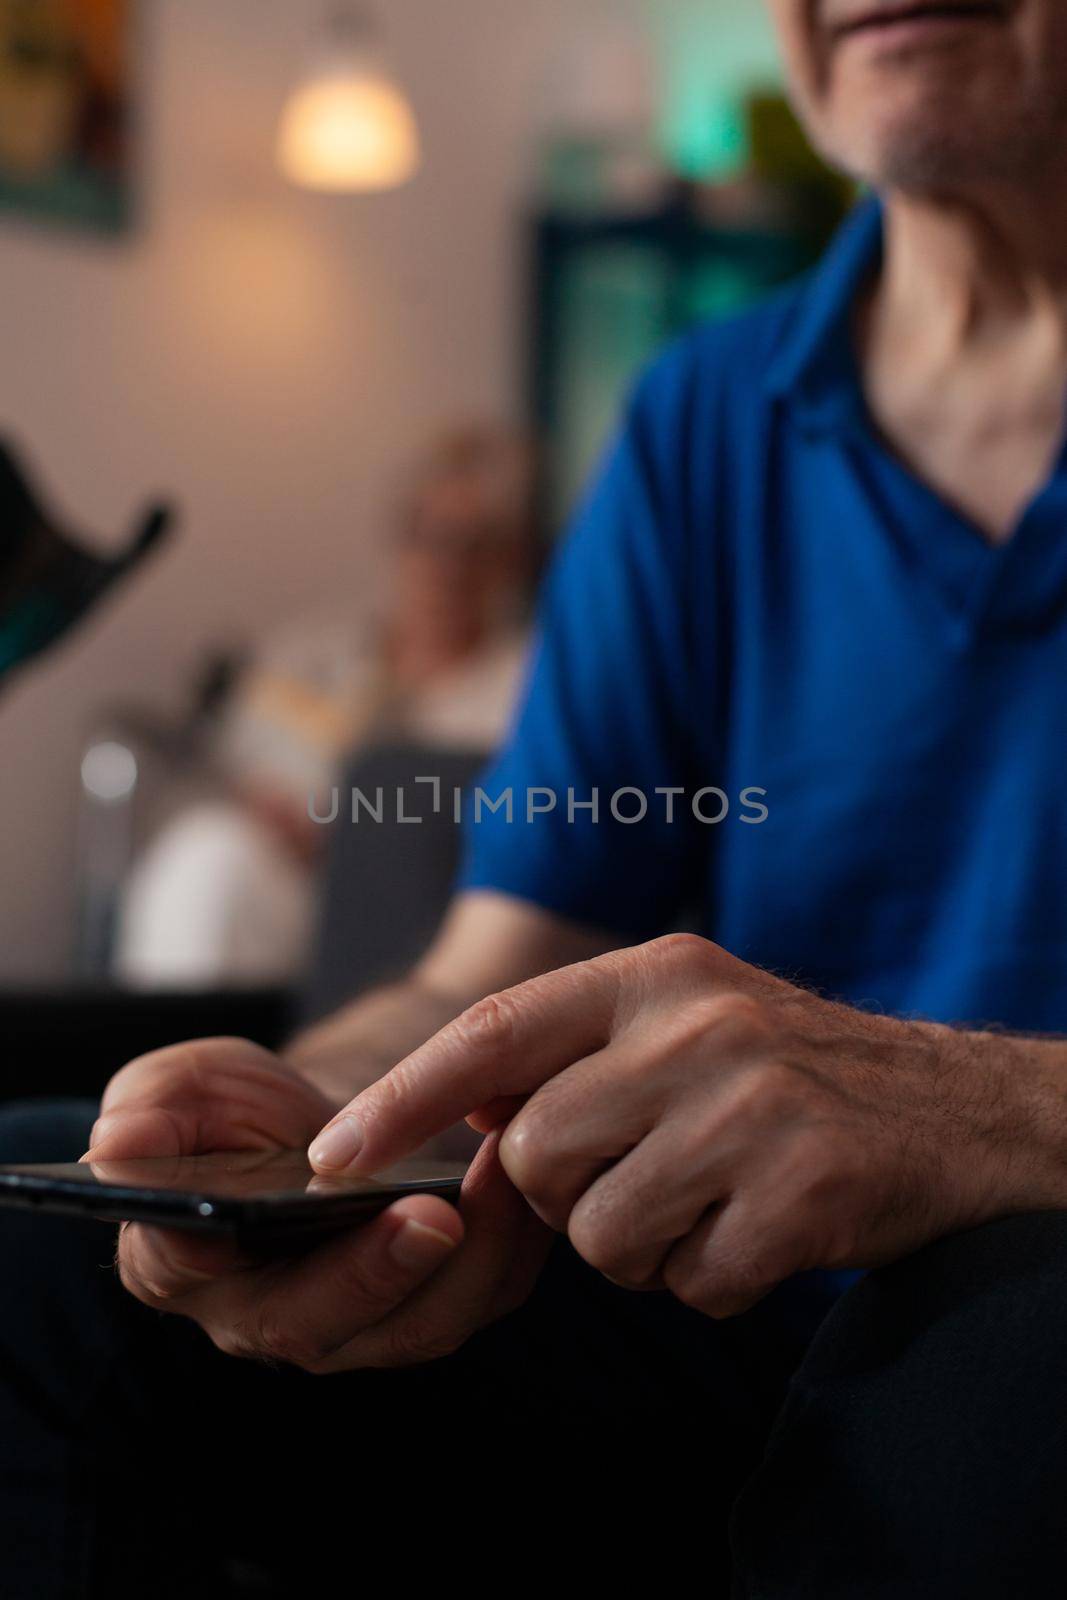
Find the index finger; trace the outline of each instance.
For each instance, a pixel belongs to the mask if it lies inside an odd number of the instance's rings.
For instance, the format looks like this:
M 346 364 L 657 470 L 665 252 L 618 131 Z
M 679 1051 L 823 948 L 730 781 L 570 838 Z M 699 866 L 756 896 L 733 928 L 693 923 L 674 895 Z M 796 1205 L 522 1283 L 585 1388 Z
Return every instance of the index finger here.
M 347 1170 L 373 1174 L 398 1161 L 470 1113 L 497 1100 L 528 1095 L 577 1060 L 601 1048 L 610 1036 L 619 994 L 618 966 L 608 956 L 543 975 L 477 1003 L 373 1085 L 364 1091 L 324 1128 L 309 1150 L 309 1160 L 321 1173 Z

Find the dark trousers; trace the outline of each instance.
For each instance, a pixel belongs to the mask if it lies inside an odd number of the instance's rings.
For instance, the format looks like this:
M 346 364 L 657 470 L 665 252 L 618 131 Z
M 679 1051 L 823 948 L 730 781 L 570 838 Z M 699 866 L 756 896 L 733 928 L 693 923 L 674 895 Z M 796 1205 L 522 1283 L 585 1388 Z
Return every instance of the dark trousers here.
M 654 1585 L 654 1592 L 774 1600 L 939 1596 L 939 1600 L 1037 1599 L 1067 1591 L 1067 1214 L 1020 1217 L 941 1242 L 855 1286 L 829 1314 L 818 1280 L 790 1285 L 744 1319 L 717 1325 L 659 1295 L 630 1295 L 605 1283 L 561 1246 L 528 1305 L 443 1362 L 410 1370 L 315 1378 L 223 1358 L 191 1323 L 146 1311 L 121 1291 L 110 1264 L 112 1234 L 100 1225 L 0 1211 L 0 1591 L 7 1600 L 147 1600 L 240 1593 L 297 1596 L 427 1582 L 497 1595 L 523 1583 Z M 0 1115 L 0 1160 L 71 1159 L 83 1150 L 92 1108 L 51 1106 Z

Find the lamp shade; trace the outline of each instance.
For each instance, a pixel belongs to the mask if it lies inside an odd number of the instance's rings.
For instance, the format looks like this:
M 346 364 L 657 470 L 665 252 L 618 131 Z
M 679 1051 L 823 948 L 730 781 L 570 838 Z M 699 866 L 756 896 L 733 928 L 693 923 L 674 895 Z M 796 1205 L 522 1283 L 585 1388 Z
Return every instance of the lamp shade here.
M 411 106 L 397 84 L 376 64 L 336 62 L 308 75 L 294 90 L 285 107 L 279 132 L 278 161 L 283 174 L 292 182 L 310 189 L 335 193 L 387 190 L 404 184 L 417 173 L 421 157 L 419 133 Z

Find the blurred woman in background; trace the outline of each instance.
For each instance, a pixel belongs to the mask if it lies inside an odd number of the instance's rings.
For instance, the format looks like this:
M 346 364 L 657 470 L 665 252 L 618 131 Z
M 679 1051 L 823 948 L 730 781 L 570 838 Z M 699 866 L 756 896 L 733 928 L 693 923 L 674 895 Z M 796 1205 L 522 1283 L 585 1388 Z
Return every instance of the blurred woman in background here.
M 249 986 L 290 981 L 299 974 L 307 957 L 314 919 L 316 857 L 325 832 L 309 818 L 309 800 L 329 787 L 352 752 L 378 742 L 409 742 L 426 748 L 490 753 L 504 732 L 519 685 L 527 647 L 527 613 L 537 566 L 534 453 L 520 436 L 491 427 L 468 427 L 442 437 L 417 467 L 401 506 L 389 603 L 380 622 L 361 626 L 350 619 L 304 622 L 267 641 L 241 675 L 214 723 L 209 742 L 220 793 L 182 809 L 160 828 L 130 875 L 122 900 L 115 973 L 130 986 L 155 988 Z

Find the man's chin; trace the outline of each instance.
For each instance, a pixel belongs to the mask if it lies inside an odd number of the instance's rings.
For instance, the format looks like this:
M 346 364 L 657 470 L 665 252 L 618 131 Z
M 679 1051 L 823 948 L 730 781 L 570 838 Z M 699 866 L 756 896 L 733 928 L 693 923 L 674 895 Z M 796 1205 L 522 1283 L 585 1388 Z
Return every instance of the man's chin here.
M 921 192 L 945 191 L 970 185 L 989 173 L 989 165 L 982 152 L 960 147 L 940 138 L 925 135 L 922 129 L 908 129 L 895 138 L 885 140 L 872 150 L 865 172 L 860 175 L 877 188 Z
M 868 128 L 865 140 L 856 147 L 856 159 L 849 164 L 853 175 L 879 189 L 897 189 L 914 192 L 960 192 L 988 182 L 1021 181 L 1033 172 L 1037 156 L 1030 140 L 1002 135 L 996 142 L 968 130 L 969 119 L 950 120 L 942 113 L 931 118 L 915 115 L 898 118 L 875 129 Z
M 871 82 L 853 83 L 838 101 L 832 150 L 852 174 L 879 189 L 895 187 L 910 190 L 969 191 L 986 184 L 1029 186 L 1045 170 L 1061 165 L 1067 126 L 1067 108 L 1033 93 L 1021 98 L 1009 84 L 961 77 L 950 83 L 941 76 L 937 82 L 884 84 L 877 88 Z

